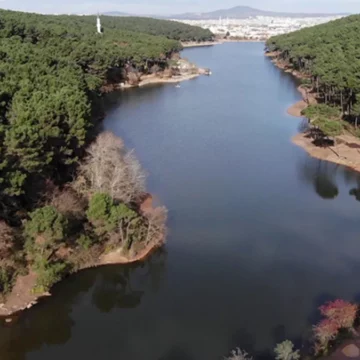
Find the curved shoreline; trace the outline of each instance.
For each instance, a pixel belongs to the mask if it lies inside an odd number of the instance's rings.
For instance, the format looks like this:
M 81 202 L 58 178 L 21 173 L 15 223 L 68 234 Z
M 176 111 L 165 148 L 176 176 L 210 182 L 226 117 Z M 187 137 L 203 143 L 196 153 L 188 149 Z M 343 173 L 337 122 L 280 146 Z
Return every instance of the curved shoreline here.
M 173 76 L 169 78 L 163 78 L 159 76 L 155 75 L 144 76 L 137 85 L 132 85 L 127 83 L 120 85 L 120 89 L 128 89 L 141 87 L 149 85 L 151 85 L 168 84 L 181 82 L 193 79 L 198 77 L 202 74 L 199 71 L 198 73 L 192 74 L 186 74 L 177 76 Z
M 326 147 L 321 147 L 314 145 L 312 139 L 305 133 L 298 133 L 290 139 L 292 143 L 304 149 L 311 157 L 345 166 L 355 171 L 360 172 L 360 139 L 349 133 L 341 135 L 335 137 L 335 145 Z M 301 94 L 303 99 L 294 104 L 287 109 L 287 113 L 292 116 L 300 118 L 304 118 L 302 111 L 306 109 L 309 105 L 318 103 L 315 96 L 309 93 L 302 85 L 297 88 Z M 289 69 L 287 65 L 277 60 L 277 53 L 267 53 L 266 56 L 271 58 L 275 66 L 284 71 L 299 79 L 305 78 L 299 72 Z
M 7 323 L 7 319 L 12 317 L 34 306 L 41 300 L 52 295 L 50 291 L 45 293 L 37 294 L 32 293 L 32 290 L 36 283 L 36 274 L 30 271 L 28 275 L 18 277 L 12 292 L 5 303 L 0 305 L 0 319 L 3 318 Z M 114 251 L 110 253 L 103 255 L 100 261 L 93 265 L 86 266 L 70 274 L 69 277 L 81 271 L 92 268 L 96 268 L 109 265 L 127 265 L 142 261 L 149 257 L 154 251 L 162 246 L 162 244 L 150 244 L 134 257 L 132 258 L 127 258 L 123 255 L 121 255 L 120 249 Z M 16 289 L 22 287 L 22 292 L 27 293 L 26 297 L 17 292 Z M 25 282 L 28 286 L 26 287 L 22 286 Z M 67 280 L 65 278 L 59 281 Z
M 37 277 L 36 273 L 29 269 L 28 275 L 19 275 L 16 280 L 11 292 L 5 298 L 4 303 L 0 303 L 0 318 L 5 318 L 5 321 L 11 322 L 11 317 L 16 315 L 38 303 L 40 299 L 51 296 L 51 292 L 39 293 L 37 294 L 32 291 L 36 285 Z M 201 75 L 211 75 L 210 69 L 196 68 L 191 71 L 186 71 L 182 74 L 164 78 L 162 73 L 141 76 L 139 84 L 133 85 L 127 83 L 107 85 L 102 89 L 104 93 L 116 90 L 123 90 L 157 84 L 176 83 L 193 79 Z M 131 257 L 125 256 L 122 252 L 122 248 L 118 248 L 110 253 L 101 255 L 98 260 L 93 263 L 80 268 L 76 271 L 68 275 L 70 276 L 80 271 L 90 268 L 116 264 L 120 265 L 124 265 L 138 262 L 146 259 L 151 253 L 164 244 L 164 237 L 160 239 L 155 243 L 150 243 L 137 254 Z M 141 211 L 154 209 L 152 205 L 152 197 L 149 193 L 140 206 Z M 65 278 L 60 280 L 62 282 Z
M 36 284 L 37 277 L 35 272 L 29 270 L 28 275 L 21 275 L 17 277 L 15 284 L 11 292 L 7 297 L 5 302 L 0 304 L 0 320 L 3 319 L 7 322 L 11 322 L 13 317 L 34 306 L 41 300 L 52 295 L 51 290 L 47 292 L 37 294 L 32 291 Z M 110 265 L 127 265 L 142 261 L 149 257 L 150 255 L 164 244 L 165 234 L 164 237 L 155 243 L 150 243 L 140 251 L 134 257 L 127 257 L 122 254 L 122 248 L 119 248 L 107 254 L 103 254 L 99 257 L 98 261 L 92 264 L 88 264 L 71 273 L 66 277 L 60 280 L 59 282 L 66 280 L 66 278 L 86 269 L 95 268 Z M 142 210 L 154 209 L 152 205 L 152 196 L 149 194 L 144 200 L 141 206 Z

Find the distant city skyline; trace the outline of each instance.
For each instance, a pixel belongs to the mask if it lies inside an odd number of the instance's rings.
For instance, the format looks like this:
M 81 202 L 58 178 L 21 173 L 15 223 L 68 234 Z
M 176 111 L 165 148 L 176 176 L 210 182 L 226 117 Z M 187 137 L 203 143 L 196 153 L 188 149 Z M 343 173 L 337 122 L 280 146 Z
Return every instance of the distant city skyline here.
M 164 0 L 136 0 L 132 1 L 126 0 L 121 1 L 81 0 L 63 0 L 60 2 L 57 0 L 37 1 L 29 0 L 0 0 L 0 8 L 32 12 L 49 13 L 83 13 L 87 14 L 99 12 L 114 11 L 118 11 L 136 14 L 148 14 L 168 15 L 187 12 L 207 12 L 241 5 L 248 6 L 264 10 L 291 12 L 305 12 L 312 13 L 316 12 L 329 13 L 360 13 L 360 0 L 273 0 L 270 2 L 267 0 L 252 0 L 248 2 L 232 0 L 224 0 L 220 2 L 216 0 L 178 0 L 174 1 Z

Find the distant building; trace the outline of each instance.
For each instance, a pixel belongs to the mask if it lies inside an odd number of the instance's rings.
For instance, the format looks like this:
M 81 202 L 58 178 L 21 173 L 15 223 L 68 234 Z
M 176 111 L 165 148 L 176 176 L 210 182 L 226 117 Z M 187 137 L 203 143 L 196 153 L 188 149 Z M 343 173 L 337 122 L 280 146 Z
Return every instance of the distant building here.
M 97 29 L 97 33 L 101 34 L 102 33 L 102 29 L 101 24 L 100 17 L 101 16 L 97 15 L 97 26 L 96 24 Z

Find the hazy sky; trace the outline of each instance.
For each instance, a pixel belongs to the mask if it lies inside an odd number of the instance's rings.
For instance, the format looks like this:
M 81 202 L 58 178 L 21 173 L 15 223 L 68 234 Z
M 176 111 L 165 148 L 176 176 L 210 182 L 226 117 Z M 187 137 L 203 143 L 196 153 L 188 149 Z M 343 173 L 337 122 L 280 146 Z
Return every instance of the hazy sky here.
M 119 0 L 108 0 L 104 1 L 98 0 L 0 0 L 0 8 L 47 13 L 90 13 L 108 11 L 121 11 L 142 14 L 171 14 L 191 11 L 192 12 L 198 12 L 208 11 L 231 7 L 239 5 L 246 5 L 266 10 L 300 12 L 345 12 L 360 13 L 360 0 L 220 0 Z

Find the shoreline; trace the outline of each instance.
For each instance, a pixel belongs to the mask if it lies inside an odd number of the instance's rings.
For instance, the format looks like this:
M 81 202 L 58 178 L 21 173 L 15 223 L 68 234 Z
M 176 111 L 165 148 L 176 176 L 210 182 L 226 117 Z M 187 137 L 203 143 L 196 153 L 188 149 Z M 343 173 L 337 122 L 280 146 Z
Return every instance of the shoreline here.
M 252 43 L 265 42 L 265 40 L 245 39 L 233 39 L 229 38 L 231 39 L 221 39 L 213 41 L 199 42 L 183 42 L 181 43 L 184 49 L 189 48 L 204 47 L 208 47 L 217 45 L 221 45 L 225 43 L 232 43 L 236 42 L 240 43 L 247 42 Z
M 30 309 L 40 301 L 48 297 L 52 296 L 51 289 L 47 292 L 38 294 L 33 293 L 32 290 L 36 283 L 36 274 L 31 271 L 27 275 L 18 277 L 14 286 L 13 290 L 9 295 L 5 303 L 0 304 L 0 319 L 5 320 L 5 322 L 12 322 L 7 320 L 21 313 L 26 310 Z M 111 265 L 127 265 L 146 260 L 154 251 L 162 246 L 162 244 L 150 244 L 141 251 L 141 252 L 132 258 L 128 258 L 121 254 L 121 248 L 113 251 L 107 254 L 102 255 L 98 263 L 91 265 L 85 266 L 70 274 L 59 282 L 64 281 L 69 277 L 74 275 L 81 271 L 94 268 Z M 26 293 L 25 297 L 16 290 L 21 288 L 21 292 Z M 26 288 L 22 285 L 26 283 Z
M 18 276 L 11 292 L 7 297 L 5 302 L 0 304 L 0 320 L 3 320 L 7 323 L 12 322 L 12 318 L 31 308 L 45 298 L 52 296 L 51 289 L 49 291 L 42 293 L 34 293 L 33 290 L 36 284 L 37 277 L 34 271 L 29 270 L 29 274 Z M 71 273 L 66 277 L 57 282 L 65 281 L 69 277 L 81 271 L 94 268 L 111 265 L 127 265 L 146 260 L 150 255 L 164 244 L 165 236 L 163 238 L 155 243 L 150 243 L 141 250 L 136 255 L 128 257 L 122 253 L 122 248 L 100 255 L 98 261 L 92 264 L 88 264 Z M 142 210 L 157 209 L 152 207 L 152 196 L 149 194 L 144 200 L 141 206 Z
M 298 133 L 290 139 L 292 143 L 304 149 L 311 157 L 330 162 L 350 168 L 355 171 L 360 172 L 360 139 L 349 133 L 346 133 L 335 137 L 335 143 L 333 146 L 321 147 L 314 145 L 312 140 L 307 133 Z M 306 109 L 309 105 L 317 103 L 316 97 L 310 93 L 301 85 L 297 89 L 301 94 L 303 99 L 294 104 L 287 109 L 287 113 L 293 117 L 304 118 L 301 112 Z M 297 71 L 289 69 L 287 65 L 276 60 L 277 53 L 269 53 L 265 56 L 272 58 L 272 62 L 280 69 L 291 74 L 299 80 L 307 77 L 303 76 Z
M 37 277 L 36 273 L 30 269 L 27 275 L 19 275 L 16 280 L 11 292 L 5 297 L 5 301 L 0 304 L 0 318 L 5 319 L 6 322 L 11 322 L 11 317 L 16 315 L 32 307 L 45 297 L 51 296 L 51 292 L 37 293 L 32 292 L 36 285 Z M 167 84 L 168 83 L 176 84 L 180 82 L 190 80 L 202 75 L 210 75 L 211 71 L 208 69 L 194 67 L 190 67 L 181 74 L 165 77 L 163 72 L 147 75 L 142 75 L 138 84 L 134 85 L 128 83 L 112 84 L 104 85 L 102 89 L 103 93 L 142 87 L 149 85 Z M 165 235 L 155 243 L 148 244 L 135 255 L 131 256 L 124 255 L 121 247 L 109 253 L 104 253 L 94 262 L 86 265 L 69 274 L 69 276 L 83 270 L 90 268 L 116 264 L 121 265 L 125 265 L 142 261 L 152 254 L 151 253 L 164 244 L 165 240 Z M 152 203 L 152 197 L 150 193 L 140 205 L 141 211 L 148 211 L 155 210 Z M 66 277 L 60 281 L 65 281 Z
M 126 83 L 124 83 L 120 84 L 119 89 L 125 90 L 128 89 L 137 88 L 149 85 L 170 84 L 174 84 L 185 81 L 193 79 L 198 77 L 202 74 L 199 71 L 198 73 L 192 74 L 185 74 L 177 76 L 174 76 L 167 78 L 160 77 L 159 75 L 147 75 L 143 76 L 143 77 L 137 85 L 133 85 Z

